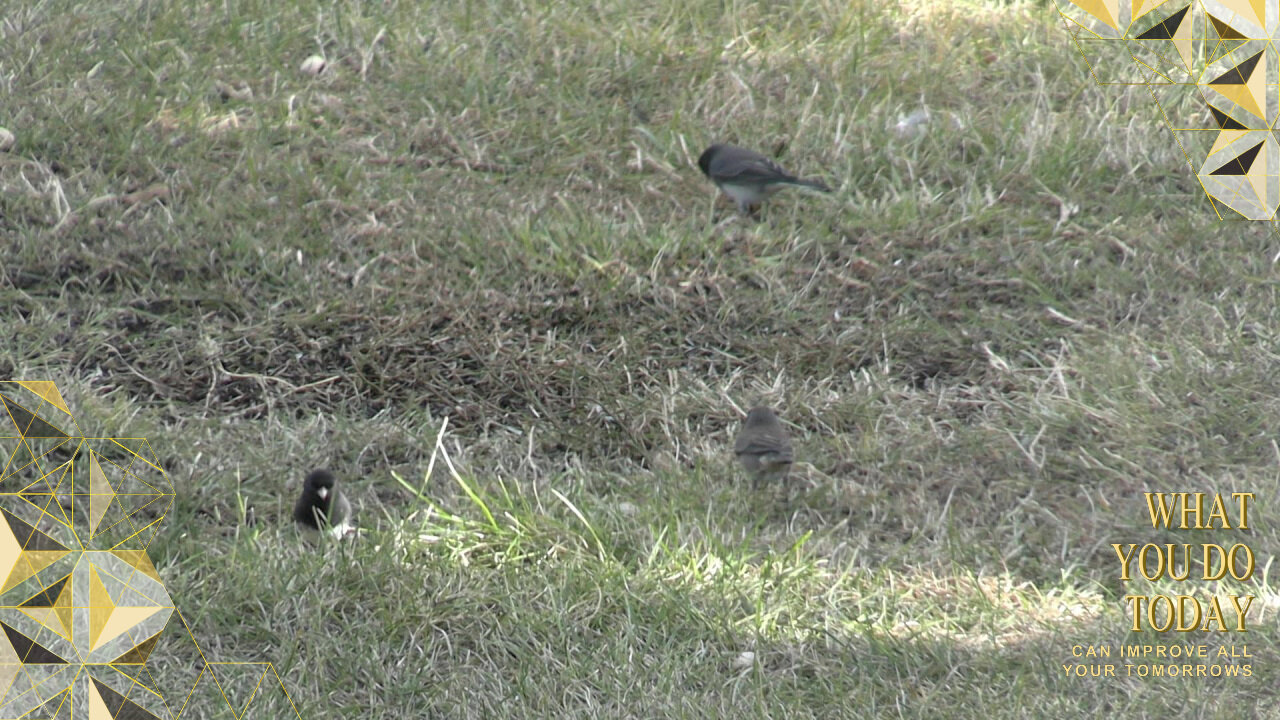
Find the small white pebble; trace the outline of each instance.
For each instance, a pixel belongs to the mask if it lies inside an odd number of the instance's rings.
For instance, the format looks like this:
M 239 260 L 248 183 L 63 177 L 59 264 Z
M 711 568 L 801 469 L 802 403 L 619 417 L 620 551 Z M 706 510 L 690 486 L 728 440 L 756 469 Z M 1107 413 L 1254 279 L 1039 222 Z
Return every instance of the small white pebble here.
M 618 505 L 618 510 L 624 515 L 629 516 L 633 516 L 638 513 L 639 509 L 636 505 L 629 502 L 623 502 Z
M 320 93 L 315 97 L 321 105 L 331 110 L 340 110 L 343 106 L 342 100 L 338 97 L 332 95 Z
M 4 127 L 0 127 L 0 152 L 5 152 L 11 149 L 14 145 L 16 141 L 15 135 L 10 131 Z
M 299 69 L 305 74 L 315 76 L 321 74 L 325 69 L 327 64 L 324 58 L 318 55 L 312 55 L 305 59 Z
M 900 116 L 894 128 L 895 133 L 901 138 L 918 137 L 924 133 L 930 121 L 930 112 L 926 109 L 919 109 L 906 116 Z
M 738 670 L 744 670 L 753 667 L 755 662 L 755 653 L 751 651 L 743 651 L 733 662 L 733 669 Z

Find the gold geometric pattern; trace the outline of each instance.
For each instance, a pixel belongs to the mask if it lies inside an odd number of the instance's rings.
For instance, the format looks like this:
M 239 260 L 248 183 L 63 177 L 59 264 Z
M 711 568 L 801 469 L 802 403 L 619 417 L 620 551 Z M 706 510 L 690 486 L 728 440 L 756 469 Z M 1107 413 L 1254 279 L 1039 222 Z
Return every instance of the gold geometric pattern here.
M 208 662 L 188 624 L 175 607 L 147 551 L 174 499 L 174 489 L 146 439 L 84 437 L 55 383 L 44 381 L 1 381 L 0 386 L 0 718 L 87 718 L 91 720 L 134 720 L 224 717 L 246 720 L 268 703 L 275 718 L 283 707 L 287 716 L 300 718 L 271 663 Z M 147 662 L 166 644 L 200 660 L 193 677 L 179 675 L 166 685 Z M 172 617 L 181 619 L 181 632 L 164 633 Z
M 1055 0 L 1064 24 L 1095 80 L 1101 84 L 1145 84 L 1220 219 L 1276 220 L 1280 202 L 1280 143 L 1276 142 L 1280 115 L 1280 52 L 1280 14 L 1274 1 L 1252 0 Z

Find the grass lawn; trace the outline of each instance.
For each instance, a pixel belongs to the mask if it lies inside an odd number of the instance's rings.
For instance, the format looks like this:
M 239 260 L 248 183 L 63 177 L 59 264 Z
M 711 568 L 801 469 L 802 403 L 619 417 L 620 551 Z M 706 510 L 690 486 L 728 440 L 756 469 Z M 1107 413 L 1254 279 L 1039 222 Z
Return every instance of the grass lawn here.
M 1051 3 L 659 0 L 290 3 L 36 0 L 0 12 L 0 122 L 17 140 L 0 158 L 0 377 L 56 380 L 86 435 L 147 436 L 179 493 L 151 555 L 192 634 L 175 619 L 140 680 L 162 691 L 174 718 L 197 671 L 194 638 L 207 660 L 272 662 L 301 718 L 917 718 L 1280 718 L 1280 598 L 1270 571 L 1280 540 L 1280 329 L 1275 236 L 1266 223 L 1220 222 L 1145 88 L 1095 85 Z M 766 204 L 759 223 L 737 217 L 694 164 L 713 140 L 749 145 L 836 189 L 830 196 L 791 190 Z M 1074 646 L 1187 645 L 1247 649 L 1248 678 L 1137 677 L 1115 656 L 1119 678 L 1067 677 Z M 1250 581 L 1122 582 L 1113 543 L 1247 543 L 1258 565 Z M 1131 633 L 1125 594 L 1254 595 L 1247 632 Z M 779 408 L 798 455 L 790 486 L 753 493 L 729 452 L 743 412 L 759 402 Z M 289 513 L 306 471 L 323 465 L 343 479 L 365 533 L 355 542 L 311 542 L 296 533 Z M 1247 530 L 1153 530 L 1144 492 L 1255 492 Z M 216 696 L 193 693 L 181 718 L 233 717 Z M 294 717 L 278 691 L 254 700 L 245 718 Z M 1208 128 L 1208 110 L 1192 96 L 1165 109 Z M 323 73 L 301 70 L 312 54 L 325 58 Z M 898 121 L 928 109 L 914 131 Z

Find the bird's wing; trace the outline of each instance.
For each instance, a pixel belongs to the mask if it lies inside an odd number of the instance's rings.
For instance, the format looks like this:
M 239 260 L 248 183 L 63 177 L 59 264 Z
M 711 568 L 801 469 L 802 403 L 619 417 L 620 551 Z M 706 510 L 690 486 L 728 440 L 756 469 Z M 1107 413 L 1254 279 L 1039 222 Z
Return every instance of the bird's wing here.
M 766 157 L 754 154 L 750 156 L 733 156 L 724 160 L 714 168 L 714 174 L 724 181 L 743 183 L 762 184 L 781 182 L 794 182 L 798 179 L 787 172 L 779 165 Z
M 789 458 L 791 454 L 790 442 L 786 438 L 770 434 L 757 434 L 749 437 L 745 436 L 740 438 L 735 445 L 735 454 L 765 455 L 770 454 L 784 455 Z
M 758 457 L 762 465 L 774 467 L 793 464 L 793 456 L 789 449 L 777 452 L 764 454 Z
M 345 493 L 338 493 L 337 507 L 333 512 L 333 523 L 347 523 L 351 522 L 353 515 L 351 505 Z

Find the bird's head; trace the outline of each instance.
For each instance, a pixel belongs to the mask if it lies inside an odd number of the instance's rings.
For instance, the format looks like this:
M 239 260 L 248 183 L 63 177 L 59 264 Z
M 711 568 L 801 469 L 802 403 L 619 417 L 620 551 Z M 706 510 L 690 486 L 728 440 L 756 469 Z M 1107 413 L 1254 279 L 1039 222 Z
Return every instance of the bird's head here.
M 723 147 L 721 144 L 713 144 L 704 151 L 700 156 L 697 162 L 700 169 L 706 176 L 710 177 L 710 167 L 713 157 L 720 152 Z
M 752 408 L 749 412 L 746 418 L 745 423 L 747 427 L 757 427 L 772 424 L 778 422 L 775 412 L 770 408 L 766 406 L 758 406 Z
M 336 485 L 336 480 L 332 473 L 326 470 L 317 470 L 310 473 L 305 480 L 305 487 L 316 494 L 321 500 L 327 500 Z

